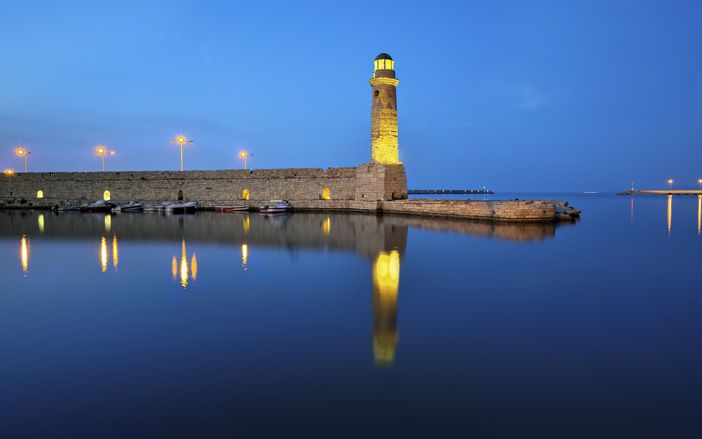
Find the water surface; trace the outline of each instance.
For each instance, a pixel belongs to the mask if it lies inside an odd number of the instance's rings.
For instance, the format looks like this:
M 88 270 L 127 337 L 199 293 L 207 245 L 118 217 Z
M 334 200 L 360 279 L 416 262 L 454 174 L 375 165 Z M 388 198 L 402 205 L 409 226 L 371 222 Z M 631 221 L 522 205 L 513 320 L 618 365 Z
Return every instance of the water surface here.
M 0 437 L 333 437 L 699 437 L 701 432 L 702 384 L 700 264 L 702 248 L 700 203 L 697 198 L 570 196 L 564 197 L 583 210 L 583 220 L 574 225 L 498 225 L 415 217 L 312 213 L 275 216 L 203 213 L 188 216 L 67 214 L 0 211 L 0 392 Z

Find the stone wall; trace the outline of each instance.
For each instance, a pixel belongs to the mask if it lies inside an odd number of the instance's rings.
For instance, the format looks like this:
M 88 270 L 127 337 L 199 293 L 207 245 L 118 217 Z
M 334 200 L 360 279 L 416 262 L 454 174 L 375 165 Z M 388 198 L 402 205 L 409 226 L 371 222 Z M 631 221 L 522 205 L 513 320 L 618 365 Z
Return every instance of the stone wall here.
M 404 166 L 398 165 L 369 164 L 356 167 L 318 169 L 312 168 L 290 169 L 197 171 L 93 172 L 21 173 L 9 176 L 0 175 L 0 197 L 8 203 L 14 200 L 35 206 L 48 206 L 67 203 L 92 201 L 103 198 L 104 191 L 109 191 L 112 201 L 142 200 L 152 202 L 182 199 L 198 201 L 202 206 L 211 206 L 219 204 L 244 204 L 259 206 L 272 199 L 288 200 L 294 207 L 305 209 L 348 209 L 361 192 L 363 202 L 369 201 L 374 203 L 360 203 L 356 208 L 377 208 L 376 200 L 390 200 L 407 194 Z M 329 200 L 322 196 L 326 187 L 329 191 Z M 37 197 L 38 191 L 43 191 L 43 199 Z M 244 190 L 248 191 L 249 199 L 245 201 Z

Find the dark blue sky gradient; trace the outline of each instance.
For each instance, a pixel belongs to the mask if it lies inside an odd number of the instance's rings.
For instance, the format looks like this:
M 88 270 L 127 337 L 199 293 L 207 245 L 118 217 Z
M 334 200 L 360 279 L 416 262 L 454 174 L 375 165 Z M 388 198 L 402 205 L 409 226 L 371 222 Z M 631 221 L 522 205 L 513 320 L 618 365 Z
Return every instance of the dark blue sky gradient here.
M 681 186 L 695 187 L 702 174 L 702 49 L 702 1 L 391 2 L 205 2 L 36 2 L 5 0 L 0 7 L 0 167 L 22 168 L 11 152 L 14 145 L 23 144 L 32 150 L 30 170 L 99 170 L 99 160 L 91 154 L 94 144 L 104 143 L 118 151 L 107 163 L 108 170 L 177 169 L 179 152 L 167 141 L 182 131 L 196 141 L 186 152 L 187 169 L 217 169 L 241 167 L 235 153 L 244 146 L 254 154 L 249 164 L 256 168 L 352 166 L 369 160 L 370 78 L 374 55 L 387 50 L 396 60 L 400 122 L 400 154 L 407 167 L 410 187 L 490 187 L 499 191 L 618 190 L 634 179 L 640 187 L 664 186 L 670 176 Z

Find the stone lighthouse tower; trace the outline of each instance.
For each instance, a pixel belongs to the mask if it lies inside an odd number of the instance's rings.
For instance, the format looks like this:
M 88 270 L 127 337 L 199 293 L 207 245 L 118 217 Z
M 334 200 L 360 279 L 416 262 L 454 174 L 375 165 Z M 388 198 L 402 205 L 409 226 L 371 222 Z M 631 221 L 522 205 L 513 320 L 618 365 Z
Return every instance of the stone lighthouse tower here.
M 399 80 L 395 78 L 394 61 L 388 53 L 381 53 L 375 58 L 373 76 L 369 81 L 372 88 L 371 138 L 371 154 L 372 162 L 384 164 L 400 164 L 398 148 L 398 128 L 396 90 Z

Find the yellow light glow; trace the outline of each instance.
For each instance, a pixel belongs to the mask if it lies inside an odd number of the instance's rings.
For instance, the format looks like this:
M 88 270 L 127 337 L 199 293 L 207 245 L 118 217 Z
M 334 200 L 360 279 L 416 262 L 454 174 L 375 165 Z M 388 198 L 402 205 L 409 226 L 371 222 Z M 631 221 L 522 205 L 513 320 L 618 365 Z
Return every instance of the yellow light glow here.
M 374 71 L 377 70 L 394 70 L 394 60 L 384 59 L 380 59 L 378 60 L 374 60 Z
M 697 222 L 698 234 L 699 236 L 702 229 L 702 195 L 698 195 L 698 203 Z
M 249 189 L 243 189 L 242 192 L 241 196 L 242 200 L 249 200 L 250 198 L 250 193 Z
M 380 252 L 372 265 L 373 303 L 373 318 L 374 322 L 373 335 L 373 347 L 376 364 L 381 367 L 391 366 L 394 361 L 398 338 L 397 329 L 397 312 L 400 266 L 400 254 L 394 250 L 390 252 Z
M 26 235 L 22 235 L 20 245 L 20 258 L 22 270 L 26 274 L 28 270 L 29 259 L 30 255 L 30 247 L 29 240 Z
M 40 191 L 37 191 L 37 195 L 35 196 L 39 199 L 42 199 L 44 196 L 44 194 L 42 190 L 38 190 Z
M 27 151 L 26 149 L 22 147 L 19 147 L 15 149 L 15 154 L 19 157 L 23 157 L 27 155 Z
M 112 257 L 113 269 L 116 271 L 118 267 L 119 261 L 119 255 L 118 240 L 116 235 L 113 235 L 112 244 Z
M 247 244 L 242 244 L 241 247 L 241 254 L 242 266 L 243 270 L 247 270 L 247 267 L 249 255 L 249 249 Z
M 44 220 L 45 222 L 44 216 L 43 214 L 39 214 L 37 220 L 40 233 L 44 233 L 45 227 Z
M 180 276 L 181 286 L 186 289 L 188 282 L 188 264 L 187 259 L 181 259 L 180 264 Z
M 324 235 L 326 236 L 330 235 L 331 229 L 331 220 L 328 216 L 322 223 L 322 230 Z
M 321 196 L 323 200 L 330 200 L 331 198 L 331 193 L 329 188 L 328 187 L 324 187 L 322 191 L 322 195 Z
M 111 197 L 111 195 L 110 191 L 105 190 L 103 194 L 103 200 L 106 201 L 110 201 Z
M 14 175 L 15 172 L 14 169 L 8 168 L 3 171 L 5 175 L 10 176 Z
M 672 195 L 668 195 L 667 206 L 667 221 L 668 237 L 670 237 L 670 234 L 672 226 L 672 200 L 673 196 Z
M 193 280 L 197 279 L 198 270 L 198 266 L 196 254 L 193 254 L 192 258 L 191 259 L 191 276 Z
M 246 216 L 244 216 L 242 222 L 242 229 L 244 233 L 248 233 L 250 229 L 250 219 L 248 215 Z
M 176 137 L 176 142 L 180 144 L 182 144 L 186 143 L 187 140 L 185 136 L 181 135 L 180 135 Z
M 95 150 L 96 154 L 101 156 L 105 155 L 106 152 L 105 147 L 101 146 L 97 146 Z
M 247 157 L 248 155 L 249 154 L 245 151 L 240 151 L 239 154 L 240 158 L 242 158 L 242 159 Z
M 172 262 L 171 266 L 172 270 L 172 275 L 174 281 L 177 277 L 178 271 L 178 266 L 177 259 L 174 255 L 172 258 Z
M 110 232 L 111 228 L 111 215 L 107 214 L 104 218 L 104 224 L 105 232 L 108 233 Z
M 106 240 L 105 236 L 101 237 L 100 250 L 100 257 L 101 269 L 102 273 L 107 271 L 108 261 L 108 253 L 106 241 Z

